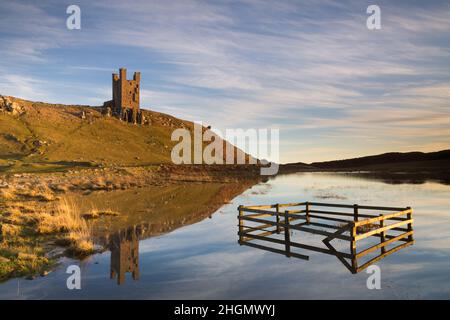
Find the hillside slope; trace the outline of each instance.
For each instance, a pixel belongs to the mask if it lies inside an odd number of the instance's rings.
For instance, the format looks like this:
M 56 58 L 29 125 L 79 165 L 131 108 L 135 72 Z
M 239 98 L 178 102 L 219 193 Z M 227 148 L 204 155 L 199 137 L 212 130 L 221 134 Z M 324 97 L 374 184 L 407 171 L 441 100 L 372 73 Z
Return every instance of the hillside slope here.
M 171 133 L 177 128 L 185 128 L 193 132 L 193 123 L 181 120 L 171 116 L 153 111 L 143 110 L 145 117 L 150 120 L 150 125 L 135 125 L 121 121 L 115 118 L 103 115 L 101 108 L 87 106 L 50 104 L 39 102 L 33 102 L 11 97 L 0 96 L 0 171 L 52 171 L 71 167 L 108 166 L 134 166 L 171 163 L 170 158 L 172 147 L 179 142 L 171 141 Z

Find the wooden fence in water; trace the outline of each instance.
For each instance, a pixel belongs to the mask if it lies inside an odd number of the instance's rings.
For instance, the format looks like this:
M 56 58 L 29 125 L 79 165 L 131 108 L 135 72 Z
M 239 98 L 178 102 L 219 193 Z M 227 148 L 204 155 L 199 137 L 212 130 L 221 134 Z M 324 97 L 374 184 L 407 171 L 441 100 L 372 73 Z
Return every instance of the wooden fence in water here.
M 303 249 L 333 255 L 337 257 L 347 268 L 351 273 L 357 273 L 374 263 L 399 250 L 414 243 L 413 236 L 413 211 L 410 207 L 402 208 L 338 204 L 311 202 L 250 206 L 239 206 L 238 227 L 239 244 L 286 255 L 288 257 L 293 257 L 308 260 L 309 256 L 299 252 L 295 249 Z M 322 241 L 325 246 L 319 246 L 293 241 L 290 234 L 294 231 L 298 231 L 326 237 Z M 337 250 L 331 243 L 334 239 L 347 241 L 349 250 L 346 252 Z M 361 257 L 376 255 L 367 261 L 361 263 Z

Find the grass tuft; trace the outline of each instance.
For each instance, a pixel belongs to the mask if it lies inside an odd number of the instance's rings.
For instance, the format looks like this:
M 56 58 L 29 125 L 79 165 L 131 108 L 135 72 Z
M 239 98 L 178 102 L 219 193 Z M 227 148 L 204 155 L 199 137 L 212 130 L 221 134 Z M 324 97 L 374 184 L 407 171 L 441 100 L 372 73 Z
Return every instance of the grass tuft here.
M 96 208 L 93 208 L 90 212 L 83 214 L 83 217 L 86 219 L 96 219 L 102 216 L 118 216 L 119 214 L 119 213 L 110 209 L 100 210 Z
M 15 190 L 14 190 L 11 188 L 3 188 L 1 189 L 0 190 L 0 198 L 4 200 L 11 200 L 15 199 L 16 195 L 15 194 Z
M 92 239 L 92 231 L 85 219 L 81 216 L 77 207 L 71 202 L 64 198 L 57 205 L 53 215 L 47 213 L 41 214 L 38 222 L 37 231 L 41 234 L 47 234 L 64 233 L 63 242 L 69 244 L 69 252 L 75 255 L 80 256 L 91 254 L 94 250 L 94 245 Z
M 41 184 L 33 188 L 21 191 L 20 194 L 23 197 L 28 198 L 32 198 L 36 199 L 40 201 L 44 201 L 48 202 L 53 201 L 58 199 L 54 196 L 54 192 L 45 184 Z

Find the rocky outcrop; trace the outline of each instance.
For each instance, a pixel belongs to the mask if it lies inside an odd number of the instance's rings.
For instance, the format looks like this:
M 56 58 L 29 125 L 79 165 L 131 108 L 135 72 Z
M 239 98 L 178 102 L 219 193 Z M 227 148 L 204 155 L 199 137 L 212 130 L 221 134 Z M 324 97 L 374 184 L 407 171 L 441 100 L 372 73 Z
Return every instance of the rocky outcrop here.
M 0 96 L 0 112 L 4 112 L 9 113 L 13 115 L 20 115 L 24 113 L 25 113 L 25 108 L 21 105 L 8 96 Z
M 107 107 L 103 110 L 103 114 L 108 117 L 111 117 L 112 115 L 112 111 L 111 107 Z
M 113 115 L 114 101 L 112 100 L 110 100 L 103 103 L 102 111 L 102 114 L 108 117 L 109 117 Z

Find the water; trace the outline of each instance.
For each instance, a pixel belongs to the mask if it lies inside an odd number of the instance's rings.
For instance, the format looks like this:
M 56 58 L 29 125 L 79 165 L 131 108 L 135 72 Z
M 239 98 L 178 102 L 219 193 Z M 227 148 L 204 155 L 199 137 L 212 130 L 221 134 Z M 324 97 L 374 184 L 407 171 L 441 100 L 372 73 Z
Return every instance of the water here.
M 33 280 L 13 279 L 0 285 L 0 298 L 23 299 L 29 298 L 84 299 L 102 298 L 137 299 L 377 299 L 450 299 L 450 186 L 432 182 L 417 184 L 390 184 L 353 175 L 318 173 L 300 173 L 280 176 L 252 187 L 215 212 L 212 216 L 192 225 L 182 227 L 167 234 L 134 242 L 128 249 L 138 250 L 139 279 L 135 281 L 129 272 L 118 285 L 118 278 L 110 279 L 111 252 L 95 255 L 83 262 L 64 259 L 56 270 L 47 276 Z M 237 244 L 237 205 L 248 205 L 308 201 L 406 207 L 414 207 L 414 230 L 415 244 L 399 251 L 376 263 L 381 269 L 381 290 L 369 290 L 366 285 L 369 274 L 364 271 L 352 275 L 334 256 L 308 251 L 301 252 L 310 256 L 309 261 L 293 258 Z M 65 268 L 70 264 L 80 264 L 82 272 L 82 290 L 67 290 Z M 131 243 L 135 240 L 129 237 Z

